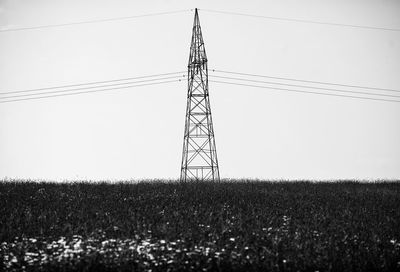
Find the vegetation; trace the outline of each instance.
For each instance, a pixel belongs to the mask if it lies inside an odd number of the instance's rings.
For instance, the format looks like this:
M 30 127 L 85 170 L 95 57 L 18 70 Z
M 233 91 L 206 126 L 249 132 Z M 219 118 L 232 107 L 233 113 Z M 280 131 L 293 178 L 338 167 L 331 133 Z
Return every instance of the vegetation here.
M 400 271 L 400 182 L 359 183 L 355 182 L 289 182 L 227 181 L 216 183 L 197 182 L 184 184 L 170 181 L 161 182 L 119 183 L 91 183 L 87 182 L 61 183 L 5 181 L 0 183 L 0 270 L 103 271 L 111 270 L 130 271 L 215 271 Z

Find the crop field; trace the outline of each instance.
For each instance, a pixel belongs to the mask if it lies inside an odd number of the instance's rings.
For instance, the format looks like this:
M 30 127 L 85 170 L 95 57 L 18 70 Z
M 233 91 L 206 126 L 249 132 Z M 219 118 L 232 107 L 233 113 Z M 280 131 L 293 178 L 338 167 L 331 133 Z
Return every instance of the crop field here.
M 219 183 L 202 182 L 182 183 L 171 181 L 153 181 L 134 183 L 91 183 L 87 182 L 65 183 L 2 181 L 0 185 L 0 271 L 233 271 L 400 271 L 400 182 L 376 182 L 372 183 L 344 182 L 301 182 L 224 181 Z

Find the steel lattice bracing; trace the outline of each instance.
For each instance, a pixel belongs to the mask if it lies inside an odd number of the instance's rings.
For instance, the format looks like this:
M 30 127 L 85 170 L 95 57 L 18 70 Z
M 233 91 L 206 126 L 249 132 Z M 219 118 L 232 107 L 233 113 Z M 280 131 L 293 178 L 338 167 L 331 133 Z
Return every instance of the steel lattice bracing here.
M 208 89 L 208 76 L 207 59 L 199 20 L 197 8 L 195 14 L 188 67 L 188 84 L 187 105 L 185 127 L 180 181 L 199 180 L 206 180 L 219 181 L 219 170 L 216 149 Z

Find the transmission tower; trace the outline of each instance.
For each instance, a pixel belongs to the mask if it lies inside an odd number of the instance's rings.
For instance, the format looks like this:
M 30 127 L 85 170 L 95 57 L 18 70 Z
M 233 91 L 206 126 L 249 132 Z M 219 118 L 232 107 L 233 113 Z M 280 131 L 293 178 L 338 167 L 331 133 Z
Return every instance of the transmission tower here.
M 180 181 L 199 180 L 204 180 L 219 181 L 220 177 L 216 149 L 214 133 L 211 112 L 208 87 L 208 76 L 207 59 L 197 10 L 196 8 L 195 13 L 192 36 L 188 66 L 188 82 L 187 105 L 185 125 L 183 149 Z

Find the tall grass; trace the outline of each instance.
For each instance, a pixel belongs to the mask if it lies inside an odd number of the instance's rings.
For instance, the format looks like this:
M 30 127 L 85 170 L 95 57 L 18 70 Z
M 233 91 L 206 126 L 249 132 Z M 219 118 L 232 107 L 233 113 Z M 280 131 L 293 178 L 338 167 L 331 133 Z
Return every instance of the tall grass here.
M 281 271 L 400 271 L 400 182 L 359 183 L 354 181 L 328 182 L 285 182 L 237 181 L 180 183 L 173 181 L 102 183 L 79 182 L 73 183 L 61 183 L 2 181 L 0 187 L 0 270 L 103 270 L 164 271 L 168 270 Z

